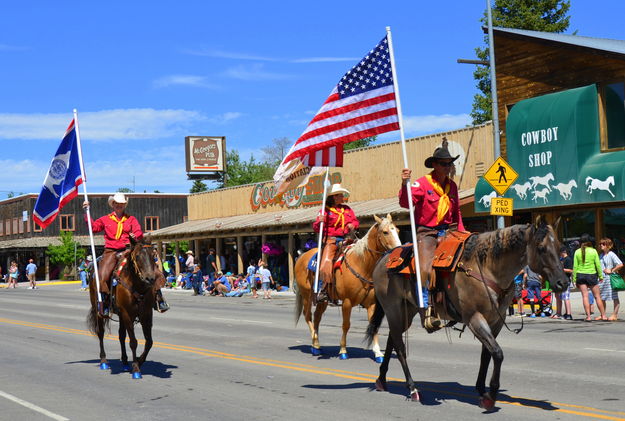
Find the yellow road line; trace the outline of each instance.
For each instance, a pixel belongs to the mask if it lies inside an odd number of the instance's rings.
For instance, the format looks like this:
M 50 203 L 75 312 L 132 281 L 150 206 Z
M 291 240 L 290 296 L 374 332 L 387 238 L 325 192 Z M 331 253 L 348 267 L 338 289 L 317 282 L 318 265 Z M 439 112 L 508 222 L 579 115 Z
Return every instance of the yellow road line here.
M 78 284 L 82 282 L 80 281 L 49 281 L 45 282 L 37 282 L 37 286 L 38 288 L 44 286 L 42 287 L 49 286 L 57 285 L 74 284 Z M 1 286 L 0 284 L 0 288 L 7 288 L 7 284 L 2 284 Z
M 240 355 L 191 346 L 165 343 L 155 341 L 152 347 L 190 353 L 209 357 L 218 358 L 297 371 L 362 381 L 374 382 L 378 374 L 368 374 L 328 368 L 321 368 L 306 364 Z M 539 401 L 522 397 L 510 396 L 511 400 L 498 400 L 497 403 L 569 414 L 590 418 L 609 420 L 625 420 L 625 412 L 604 410 L 596 408 L 572 404 L 546 401 Z M 0 323 L 48 330 L 85 336 L 93 336 L 90 331 L 31 322 L 0 318 Z M 458 396 L 477 400 L 478 398 L 474 395 L 429 387 L 420 387 L 419 390 L 426 390 L 446 395 Z M 119 341 L 119 337 L 114 335 L 105 335 L 105 339 L 113 341 Z M 404 383 L 404 379 L 387 377 L 388 381 Z M 139 344 L 144 344 L 144 340 L 139 340 Z

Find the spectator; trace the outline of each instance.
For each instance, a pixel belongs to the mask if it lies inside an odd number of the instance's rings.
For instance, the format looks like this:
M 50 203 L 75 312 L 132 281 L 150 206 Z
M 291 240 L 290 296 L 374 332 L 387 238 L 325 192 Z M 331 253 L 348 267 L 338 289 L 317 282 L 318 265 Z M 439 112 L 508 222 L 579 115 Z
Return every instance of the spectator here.
M 37 267 L 34 263 L 34 259 L 30 258 L 29 263 L 26 267 L 27 277 L 29 281 L 29 285 L 28 289 L 37 289 L 36 282 L 36 275 Z
M 618 320 L 618 313 L 620 306 L 618 291 L 613 291 L 611 285 L 610 274 L 616 273 L 623 268 L 623 263 L 616 254 L 612 251 L 613 245 L 613 241 L 607 238 L 600 239 L 600 250 L 601 248 L 600 260 L 603 274 L 602 278 L 599 282 L 601 299 L 607 314 L 607 301 L 613 300 L 613 312 L 609 319 L 609 320 L 614 321 Z
M 207 260 L 205 270 L 206 274 L 210 277 L 208 282 L 212 287 L 212 285 L 216 278 L 217 269 L 215 251 L 212 247 L 209 250 L 209 255 L 207 256 Z
M 247 269 L 247 279 L 251 289 L 253 296 L 253 298 L 258 298 L 257 291 L 256 280 L 256 276 L 257 268 L 255 265 L 254 260 L 250 261 L 249 265 Z
M 271 273 L 267 267 L 267 263 L 261 259 L 259 262 L 259 267 L 258 272 L 260 276 L 264 297 L 263 295 L 263 299 L 271 299 L 270 285 L 274 283 Z
M 583 304 L 586 315 L 585 321 L 589 322 L 592 321 L 589 300 L 589 289 L 594 297 L 600 314 L 596 320 L 607 320 L 605 313 L 605 309 L 600 298 L 600 289 L 598 283 L 598 277 L 602 275 L 602 271 L 598 253 L 593 247 L 592 243 L 593 239 L 587 234 L 582 234 L 580 241 L 581 245 L 580 249 L 576 250 L 573 259 L 573 274 L 572 276 L 581 292 Z
M 218 272 L 219 278 L 214 281 L 214 288 L 213 295 L 226 296 L 224 295 L 232 290 L 229 276 L 233 275 L 229 272 L 224 276 L 222 272 Z
M 186 253 L 187 257 L 185 264 L 186 271 L 193 274 L 194 270 L 195 264 L 193 252 L 189 249 Z
M 16 261 L 11 261 L 8 274 L 9 278 L 9 283 L 7 287 L 8 288 L 15 288 L 17 287 L 18 273 L 18 267 Z
M 535 306 L 535 302 L 537 302 L 539 306 L 539 312 L 541 317 L 545 317 L 543 310 L 543 304 L 541 298 L 541 289 L 542 277 L 537 273 L 531 270 L 528 264 L 524 270 L 524 283 L 527 290 L 527 298 L 529 302 L 531 311 L 530 318 L 536 318 Z
M 86 291 L 88 286 L 87 279 L 90 268 L 92 264 L 92 256 L 90 255 L 85 259 L 81 259 L 80 263 L 78 267 L 78 271 L 81 282 L 81 286 L 80 291 Z
M 515 285 L 515 292 L 514 297 L 517 301 L 517 317 L 525 317 L 523 297 L 522 291 L 523 293 L 524 274 L 524 270 L 521 270 L 514 279 Z M 512 312 L 514 309 L 512 306 Z
M 231 297 L 240 297 L 246 293 L 250 292 L 249 284 L 245 277 L 244 278 L 243 274 L 239 274 L 236 280 L 237 286 L 228 293 L 225 294 L 226 296 Z
M 570 292 L 572 288 L 572 284 L 570 281 L 567 289 L 556 295 L 556 316 L 562 315 L 562 310 L 564 310 L 563 319 L 568 320 L 572 320 L 572 315 L 570 297 Z M 563 266 L 563 270 L 570 280 L 573 270 L 573 263 L 572 259 L 568 254 L 567 248 L 563 246 L 560 250 L 560 260 Z M 560 317 L 553 317 L 558 318 Z
M 203 275 L 201 269 L 201 264 L 195 264 L 193 269 L 193 273 L 191 275 L 191 282 L 193 289 L 193 296 L 199 295 L 203 295 Z

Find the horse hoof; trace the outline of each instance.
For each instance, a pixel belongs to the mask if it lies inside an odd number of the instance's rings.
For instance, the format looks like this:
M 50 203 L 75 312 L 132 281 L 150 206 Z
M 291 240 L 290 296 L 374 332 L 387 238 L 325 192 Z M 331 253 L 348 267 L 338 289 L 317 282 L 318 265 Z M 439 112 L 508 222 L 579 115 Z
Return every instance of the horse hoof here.
M 418 392 L 418 391 L 414 390 L 416 391 L 411 392 L 410 397 L 411 401 L 415 402 L 419 402 L 420 400 L 420 396 Z
M 379 364 L 383 362 L 384 361 L 384 357 L 382 356 L 379 356 L 375 357 L 375 362 Z
M 387 384 L 378 378 L 375 383 L 376 390 L 379 391 L 387 391 L 386 385 Z
M 311 347 L 311 354 L 314 356 L 318 356 L 322 354 L 321 349 L 319 348 Z
M 339 359 L 344 360 L 348 359 L 348 354 L 346 353 L 340 353 L 339 355 Z
M 123 368 L 123 371 L 128 372 L 132 371 L 131 370 L 131 366 L 128 364 L 124 364 L 122 368 Z
M 484 409 L 487 411 L 489 411 L 493 409 L 495 405 L 495 400 L 485 395 L 480 398 L 479 403 L 479 407 Z
M 104 362 L 100 363 L 100 367 L 99 365 L 100 370 L 106 370 L 110 369 L 110 367 L 108 363 Z
M 140 372 L 135 372 L 133 373 L 132 374 L 132 378 L 135 379 L 142 379 L 142 376 Z

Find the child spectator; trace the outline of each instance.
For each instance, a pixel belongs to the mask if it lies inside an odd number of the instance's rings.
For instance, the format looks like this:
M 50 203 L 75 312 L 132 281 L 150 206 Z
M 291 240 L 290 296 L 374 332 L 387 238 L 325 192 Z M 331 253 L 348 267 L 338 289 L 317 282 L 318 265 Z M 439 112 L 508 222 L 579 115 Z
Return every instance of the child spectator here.
M 543 304 L 541 298 L 541 283 L 542 277 L 537 273 L 531 270 L 527 264 L 524 270 L 524 279 L 525 287 L 527 290 L 527 297 L 530 304 L 530 308 L 531 312 L 530 317 L 535 318 L 536 317 L 535 306 L 535 302 L 539 303 L 539 312 L 541 317 L 545 317 L 543 310 Z

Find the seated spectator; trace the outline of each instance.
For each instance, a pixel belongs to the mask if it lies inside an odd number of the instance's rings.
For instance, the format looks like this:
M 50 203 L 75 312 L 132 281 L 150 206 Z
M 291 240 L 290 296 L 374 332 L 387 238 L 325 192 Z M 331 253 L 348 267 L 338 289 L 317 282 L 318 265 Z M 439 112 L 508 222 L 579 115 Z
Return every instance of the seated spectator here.
M 238 286 L 230 291 L 229 293 L 225 294 L 225 296 L 232 297 L 240 297 L 244 295 L 245 294 L 250 292 L 250 288 L 249 284 L 245 278 L 241 273 L 237 278 L 237 284 Z

